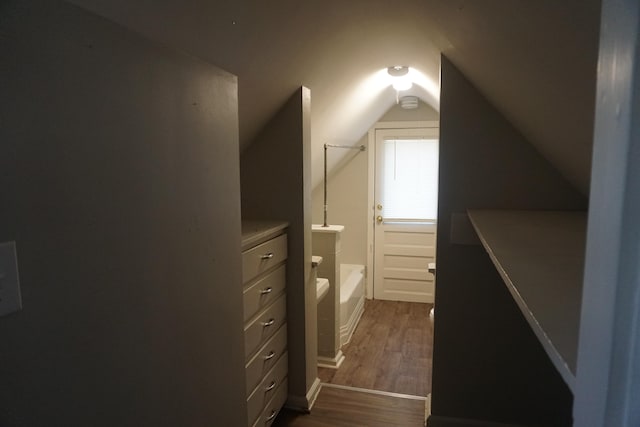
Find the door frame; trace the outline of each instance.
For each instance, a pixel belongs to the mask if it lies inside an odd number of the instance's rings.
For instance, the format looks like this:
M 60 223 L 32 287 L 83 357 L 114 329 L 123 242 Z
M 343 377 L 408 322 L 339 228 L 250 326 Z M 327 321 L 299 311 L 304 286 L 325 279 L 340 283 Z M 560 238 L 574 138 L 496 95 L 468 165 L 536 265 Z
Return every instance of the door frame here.
M 368 206 L 366 215 L 367 231 L 367 255 L 365 295 L 367 299 L 373 299 L 374 255 L 374 223 L 376 214 L 375 209 L 375 196 L 374 192 L 375 184 L 375 134 L 377 130 L 388 129 L 403 129 L 430 128 L 439 128 L 439 121 L 390 121 L 388 122 L 377 122 L 368 132 L 368 176 L 367 180 L 368 184 Z

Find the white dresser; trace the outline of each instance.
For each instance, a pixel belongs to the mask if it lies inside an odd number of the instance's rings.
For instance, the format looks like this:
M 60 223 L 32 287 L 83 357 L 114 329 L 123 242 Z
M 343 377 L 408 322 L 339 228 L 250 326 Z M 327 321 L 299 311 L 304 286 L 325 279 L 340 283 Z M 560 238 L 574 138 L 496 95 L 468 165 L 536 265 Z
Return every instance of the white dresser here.
M 287 399 L 287 374 L 288 368 L 286 314 L 286 275 L 287 241 L 286 228 L 288 223 L 269 221 L 243 221 L 242 228 L 244 325 L 248 427 L 257 427 L 270 426 Z

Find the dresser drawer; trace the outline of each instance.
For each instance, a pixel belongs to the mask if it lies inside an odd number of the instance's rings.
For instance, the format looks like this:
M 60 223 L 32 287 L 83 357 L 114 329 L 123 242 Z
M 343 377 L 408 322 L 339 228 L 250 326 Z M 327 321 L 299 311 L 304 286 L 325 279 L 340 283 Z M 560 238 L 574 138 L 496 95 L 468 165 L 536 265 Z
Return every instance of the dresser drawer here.
M 270 268 L 286 260 L 287 256 L 287 236 L 284 234 L 277 237 L 248 250 L 244 252 L 242 256 L 243 262 L 243 283 L 246 283 L 261 273 L 266 271 Z
M 278 386 L 287 379 L 288 359 L 286 352 L 277 362 L 275 366 L 268 373 L 253 392 L 247 399 L 247 412 L 249 421 L 248 425 L 252 426 L 261 413 L 264 411 L 266 405 L 276 393 Z
M 265 374 L 273 367 L 286 350 L 287 346 L 287 329 L 285 324 L 279 329 L 275 335 L 266 342 L 263 346 L 246 365 L 246 393 L 248 397 L 262 379 Z
M 245 322 L 258 313 L 262 309 L 278 298 L 284 291 L 286 283 L 286 266 L 282 265 L 244 290 L 243 296 L 244 306 L 244 320 Z
M 274 335 L 281 325 L 285 324 L 286 316 L 286 299 L 284 294 L 263 312 L 251 321 L 245 328 L 245 358 L 247 359 L 269 338 Z
M 272 425 L 281 408 L 283 407 L 286 401 L 288 388 L 287 380 L 285 379 L 276 390 L 274 395 L 271 400 L 266 405 L 264 410 L 253 426 L 254 427 L 268 427 Z

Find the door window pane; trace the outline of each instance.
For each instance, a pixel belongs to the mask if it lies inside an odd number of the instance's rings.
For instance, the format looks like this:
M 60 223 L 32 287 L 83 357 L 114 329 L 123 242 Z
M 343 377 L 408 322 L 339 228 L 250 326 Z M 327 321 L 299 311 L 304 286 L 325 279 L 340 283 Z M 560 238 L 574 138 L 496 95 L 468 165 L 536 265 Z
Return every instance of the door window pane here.
M 438 139 L 389 139 L 384 141 L 382 197 L 383 213 L 384 221 L 403 220 L 435 220 L 437 215 L 438 165 Z

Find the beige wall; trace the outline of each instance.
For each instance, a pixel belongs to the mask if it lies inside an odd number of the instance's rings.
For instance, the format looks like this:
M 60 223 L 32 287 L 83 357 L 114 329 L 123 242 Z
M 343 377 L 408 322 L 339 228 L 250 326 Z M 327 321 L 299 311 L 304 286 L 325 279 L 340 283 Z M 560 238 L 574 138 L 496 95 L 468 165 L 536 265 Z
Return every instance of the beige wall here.
M 22 293 L 23 311 L 0 318 L 0 426 L 147 426 L 246 425 L 244 384 L 240 242 L 239 156 L 236 78 L 210 65 L 151 42 L 108 21 L 56 0 L 4 1 L 0 7 L 1 84 L 0 117 L 0 241 L 16 240 Z
M 367 233 L 366 226 L 367 204 L 367 152 L 354 150 L 349 152 L 345 158 L 328 179 L 328 224 L 344 225 L 345 229 L 341 235 L 342 251 L 342 262 L 366 265 L 366 257 Z M 324 198 L 323 185 L 321 184 L 312 192 L 313 216 L 313 224 L 323 224 L 323 210 Z M 366 136 L 359 141 L 358 145 L 368 145 Z M 333 154 L 337 148 L 329 148 L 328 157 Z
M 329 175 L 328 184 L 328 224 L 344 225 L 345 229 L 341 237 L 342 249 L 342 263 L 348 263 L 367 265 L 367 228 L 369 224 L 368 218 L 370 214 L 370 210 L 368 206 L 368 153 L 354 150 L 349 152 L 346 156 Z M 380 122 L 420 121 L 438 121 L 438 113 L 425 103 L 420 102 L 418 109 L 410 110 L 405 110 L 395 105 L 381 117 Z M 322 182 L 313 191 L 312 196 L 313 214 L 312 219 L 314 224 L 323 224 L 323 204 L 324 194 Z M 356 145 L 366 145 L 368 150 L 374 147 L 368 147 L 368 138 L 366 134 Z M 327 156 L 337 155 L 338 148 L 330 148 Z
M 378 121 L 380 122 L 405 121 L 437 121 L 439 118 L 439 113 L 429 105 L 421 101 L 420 100 L 418 108 L 414 109 L 404 109 L 399 105 L 395 105 L 388 110 Z

